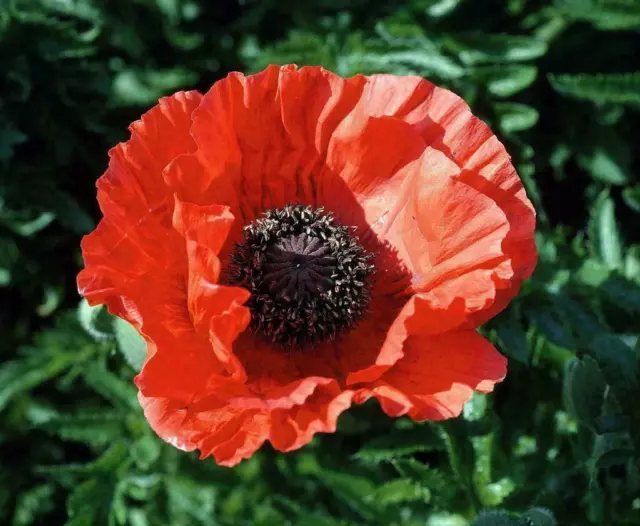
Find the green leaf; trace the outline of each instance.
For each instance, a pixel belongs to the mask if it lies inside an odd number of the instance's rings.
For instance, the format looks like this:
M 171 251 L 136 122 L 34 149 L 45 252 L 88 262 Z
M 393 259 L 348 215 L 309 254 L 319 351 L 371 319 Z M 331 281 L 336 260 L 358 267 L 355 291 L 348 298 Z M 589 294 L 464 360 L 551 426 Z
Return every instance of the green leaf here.
M 425 9 L 426 14 L 430 17 L 435 18 L 439 18 L 444 17 L 450 14 L 455 11 L 458 6 L 463 0 L 436 0 L 434 1 L 429 3 L 429 4 Z
M 601 369 L 605 379 L 612 389 L 621 403 L 627 400 L 629 404 L 633 404 L 634 398 L 639 395 L 640 381 L 638 374 L 638 361 L 633 350 L 625 345 L 618 337 L 608 334 L 600 334 L 589 343 L 589 350 Z
M 284 64 L 288 63 L 321 64 L 325 67 L 337 70 L 337 74 L 345 74 L 353 73 L 339 62 L 339 57 L 342 53 L 337 53 L 334 35 L 325 38 L 321 35 L 298 29 L 290 30 L 287 40 L 280 41 L 263 49 L 259 48 L 254 38 L 246 38 L 239 52 L 252 71 L 259 71 L 270 63 L 277 63 Z
M 444 512 L 445 513 L 434 513 L 430 515 L 428 520 L 425 526 L 468 526 L 469 524 L 465 518 L 460 515 L 456 515 Z
M 627 279 L 632 280 L 636 283 L 640 283 L 640 245 L 632 245 L 628 250 L 625 258 L 624 267 L 624 274 Z
M 622 185 L 628 183 L 629 158 L 628 151 L 623 152 L 619 151 L 622 147 L 615 151 L 602 145 L 598 145 L 587 154 L 582 154 L 577 157 L 578 162 L 581 167 L 589 172 L 594 179 L 608 184 L 617 185 Z M 625 154 L 625 158 L 620 157 Z
M 106 309 L 104 305 L 90 306 L 84 298 L 79 304 L 77 314 L 80 325 L 89 335 L 97 341 L 104 341 L 113 338 L 112 318 Z
M 472 65 L 499 62 L 516 62 L 533 60 L 544 55 L 547 50 L 547 44 L 543 41 L 532 37 L 501 34 L 488 34 L 479 32 L 470 34 L 453 36 L 445 36 L 443 40 L 444 45 L 453 53 L 457 53 L 463 64 Z
M 147 345 L 145 340 L 129 322 L 120 318 L 115 317 L 113 321 L 113 327 L 118 347 L 127 362 L 137 372 L 141 370 L 143 364 L 147 354 Z
M 599 74 L 589 75 L 585 74 L 573 75 L 549 75 L 549 80 L 554 89 L 562 94 L 599 103 L 612 103 L 636 105 L 640 104 L 640 72 L 633 73 L 609 74 Z
M 474 448 L 466 433 L 467 429 L 467 425 L 464 421 L 460 420 L 451 420 L 440 423 L 438 427 L 442 438 L 446 446 L 446 451 L 451 469 L 460 486 L 464 490 L 468 505 L 471 510 L 476 510 L 480 508 L 480 503 L 474 489 L 474 471 L 476 468 L 476 460 Z
M 162 12 L 170 23 L 176 23 L 180 18 L 180 14 L 181 0 L 157 0 L 156 3 L 158 7 Z
M 637 354 L 618 337 L 610 334 L 598 334 L 587 342 L 589 353 L 597 363 L 605 379 L 623 412 L 630 420 L 630 432 L 636 448 L 640 452 L 640 405 L 638 401 L 640 397 L 640 369 Z
M 428 489 L 421 486 L 411 479 L 397 479 L 388 482 L 378 487 L 375 491 L 371 498 L 376 504 L 382 507 L 396 506 L 403 503 L 416 501 L 428 503 L 430 499 L 430 493 Z
M 537 123 L 539 116 L 537 110 L 530 106 L 518 103 L 511 103 L 501 102 L 494 105 L 499 121 L 499 126 L 505 134 L 523 131 L 533 127 Z
M 410 74 L 426 76 L 431 76 L 435 75 L 443 79 L 456 79 L 464 76 L 464 69 L 453 60 L 431 48 L 425 47 L 421 49 L 402 50 L 379 53 L 367 52 L 351 54 L 348 59 L 350 71 L 381 72 L 386 72 L 405 75 Z
M 640 284 L 619 274 L 617 270 L 612 270 L 600 262 L 589 259 L 583 263 L 579 269 L 574 275 L 575 281 L 596 289 L 618 307 L 623 309 L 632 314 L 640 312 Z
M 613 30 L 611 31 L 630 29 L 636 29 L 640 28 L 640 6 L 636 0 L 555 0 L 554 4 L 567 18 L 578 21 L 586 21 L 591 23 L 597 28 L 603 30 Z
M 568 293 L 564 290 L 554 296 L 554 310 L 558 317 L 564 321 L 571 330 L 578 343 L 590 342 L 596 337 L 607 330 L 596 316 L 587 308 L 567 294 Z
M 0 366 L 0 411 L 18 394 L 30 390 L 63 372 L 81 358 L 81 355 L 67 354 L 62 354 L 55 352 L 48 353 L 43 350 L 38 350 L 19 360 L 8 361 Z
M 629 420 L 626 416 L 618 414 L 604 414 L 597 420 L 597 433 L 602 434 L 624 432 L 628 429 L 629 424 Z M 604 411 L 608 410 L 606 401 Z
M 529 520 L 529 526 L 557 526 L 557 522 L 551 510 L 544 508 L 532 508 L 525 513 L 523 517 Z
M 542 205 L 541 192 L 537 181 L 535 177 L 535 165 L 530 162 L 522 162 L 517 168 L 528 195 L 537 210 L 538 216 L 542 222 L 547 222 L 547 217 Z
M 131 454 L 136 463 L 143 469 L 149 469 L 158 458 L 160 455 L 160 443 L 158 439 L 152 436 L 144 436 L 135 442 L 131 450 Z
M 401 459 L 395 459 L 391 461 L 393 465 L 403 477 L 407 477 L 424 482 L 431 476 L 433 472 L 438 470 L 433 470 L 427 465 L 413 458 L 403 458 Z
M 89 518 L 93 520 L 99 512 L 98 505 L 102 503 L 103 506 L 111 498 L 107 494 L 107 490 L 97 479 L 90 479 L 78 486 L 71 494 L 67 502 L 67 508 L 70 519 L 75 522 L 66 523 L 68 524 L 85 524 L 85 521 Z
M 46 286 L 44 290 L 44 297 L 41 303 L 36 308 L 37 314 L 42 317 L 47 317 L 54 313 L 59 306 L 62 300 L 62 289 L 59 287 Z
M 487 415 L 488 401 L 486 394 L 474 392 L 472 396 L 464 405 L 462 415 L 464 419 L 469 422 L 476 422 L 482 420 Z
M 23 219 L 18 217 L 14 217 L 10 214 L 0 215 L 0 226 L 2 224 L 20 236 L 25 237 L 30 237 L 44 229 L 54 221 L 56 215 L 51 212 L 42 212 L 31 219 Z
M 20 494 L 16 503 L 13 515 L 12 526 L 30 526 L 36 524 L 42 524 L 42 521 L 36 522 L 40 516 L 48 513 L 54 509 L 55 505 L 55 488 L 53 484 L 40 484 L 29 489 Z
M 613 269 L 621 267 L 623 258 L 622 247 L 622 243 L 616 222 L 615 211 L 615 206 L 613 200 L 609 195 L 608 190 L 603 190 L 594 203 L 589 222 L 588 229 L 589 237 L 592 249 L 595 255 L 601 259 L 608 267 Z
M 554 313 L 551 308 L 533 308 L 526 311 L 528 317 L 532 325 L 536 327 L 544 336 L 550 342 L 566 349 L 574 349 L 576 344 L 571 332 Z
M 132 383 L 125 381 L 107 370 L 103 364 L 99 363 L 90 363 L 86 369 L 83 376 L 87 384 L 109 401 L 111 401 L 115 407 L 122 409 L 130 409 L 139 410 L 139 406 L 137 400 L 136 390 Z
M 162 477 L 156 473 L 145 475 L 132 474 L 129 471 L 125 478 L 121 481 L 121 485 L 123 488 L 123 493 L 132 498 L 141 501 L 146 501 L 152 498 L 160 488 L 163 482 Z
M 115 104 L 124 106 L 135 105 L 148 105 L 156 103 L 160 97 L 170 94 L 179 89 L 189 89 L 198 81 L 198 75 L 192 71 L 182 67 L 175 67 L 163 70 L 145 69 L 124 69 L 115 75 L 113 86 L 113 100 Z
M 471 524 L 471 526 L 529 526 L 525 519 L 522 519 L 514 516 L 505 511 L 499 510 L 493 510 L 491 511 L 483 511 L 478 516 Z
M 395 428 L 385 435 L 366 443 L 354 456 L 355 459 L 368 463 L 377 463 L 416 453 L 443 449 L 443 445 L 441 440 L 432 430 L 428 425 L 419 425 L 414 428 L 409 430 L 404 430 Z
M 64 415 L 49 420 L 40 426 L 44 431 L 58 436 L 65 440 L 79 441 L 94 446 L 102 446 L 112 443 L 124 434 L 125 416 L 112 410 L 98 409 L 80 411 L 73 415 Z
M 527 343 L 526 334 L 522 326 L 517 320 L 511 319 L 501 319 L 498 323 L 497 330 L 498 336 L 501 344 L 500 349 L 506 356 L 519 362 L 524 364 L 528 364 L 530 359 L 529 352 L 529 347 Z
M 605 282 L 613 275 L 613 271 L 601 262 L 592 259 L 588 259 L 579 267 L 578 271 L 574 274 L 573 279 L 578 282 L 593 287 L 602 287 Z
M 117 481 L 115 471 L 127 454 L 126 446 L 120 443 L 113 446 L 95 462 L 92 465 L 96 475 L 77 486 L 70 495 L 67 501 L 67 509 L 70 520 L 66 526 L 70 524 L 85 525 L 89 519 L 91 524 L 113 524 L 112 519 L 122 507 L 123 503 L 119 497 L 117 489 Z
M 475 455 L 475 462 L 473 475 L 472 477 L 475 491 L 483 506 L 496 506 L 501 504 L 507 496 L 515 490 L 515 483 L 507 477 L 493 483 L 493 458 L 494 436 L 492 432 L 484 435 L 471 437 L 471 441 Z
M 529 87 L 535 80 L 537 76 L 537 67 L 528 65 L 503 65 L 501 66 L 492 66 L 476 67 L 470 71 L 472 77 L 485 84 L 489 92 L 498 97 L 504 98 L 509 97 Z
M 41 201 L 49 209 L 54 213 L 57 220 L 64 226 L 70 230 L 78 234 L 85 234 L 91 231 L 95 227 L 95 223 L 85 210 L 80 205 L 77 200 L 67 193 L 59 189 L 55 189 L 42 194 Z
M 566 144 L 556 144 L 553 148 L 551 155 L 549 157 L 549 163 L 553 168 L 557 178 L 560 180 L 564 180 L 566 178 L 565 167 L 572 156 L 572 149 Z
M 0 287 L 8 286 L 11 282 L 11 272 L 10 270 L 6 268 L 0 267 Z
M 624 189 L 622 194 L 625 202 L 630 208 L 636 212 L 640 213 L 640 184 L 636 184 L 635 186 L 630 186 Z
M 444 505 L 452 500 L 459 490 L 458 483 L 451 474 L 424 464 L 414 458 L 402 458 L 391 461 L 392 464 L 401 476 L 416 481 L 422 486 L 430 490 L 431 498 L 434 504 L 439 506 Z
M 121 440 L 115 442 L 103 453 L 94 461 L 86 465 L 86 472 L 97 475 L 111 475 L 123 467 L 127 467 L 131 452 L 128 444 Z
M 64 526 L 95 526 L 95 515 L 91 509 L 84 509 L 79 512 L 74 512 L 72 516 L 70 513 L 69 519 Z
M 563 399 L 568 412 L 578 419 L 582 424 L 592 429 L 596 429 L 596 423 L 602 412 L 606 383 L 595 360 L 589 356 L 585 356 L 580 359 L 574 358 L 566 363 L 563 390 Z
M 29 137 L 14 127 L 13 123 L 5 119 L 1 113 L 0 116 L 0 163 L 10 160 L 14 156 L 15 147 L 27 141 Z
M 589 463 L 589 468 L 592 480 L 596 478 L 598 470 L 626 463 L 632 455 L 633 452 L 630 446 L 629 435 L 625 432 L 614 432 L 610 433 L 605 433 L 597 436 L 594 443 L 593 450 Z
M 179 476 L 175 477 L 166 477 L 164 481 L 170 515 L 175 518 L 174 521 L 183 520 L 182 517 L 190 517 L 204 524 L 209 524 L 215 513 L 217 491 L 214 485 L 200 482 L 185 476 Z
M 640 284 L 625 278 L 617 274 L 613 274 L 601 285 L 600 289 L 609 299 L 619 307 L 632 314 L 640 313 Z
M 330 491 L 331 491 L 345 504 L 361 517 L 370 523 L 376 517 L 377 511 L 377 507 L 369 498 L 375 491 L 375 485 L 370 479 L 363 476 L 353 475 L 347 472 L 337 472 L 324 469 L 317 474 Z

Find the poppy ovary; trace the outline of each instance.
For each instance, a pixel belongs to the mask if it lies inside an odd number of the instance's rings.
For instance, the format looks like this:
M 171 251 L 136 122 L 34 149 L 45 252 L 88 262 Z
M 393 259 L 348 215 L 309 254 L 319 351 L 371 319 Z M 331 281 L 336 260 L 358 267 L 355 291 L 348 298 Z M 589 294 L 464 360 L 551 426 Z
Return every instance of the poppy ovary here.
M 366 312 L 370 299 L 371 280 L 375 269 L 371 261 L 374 257 L 360 245 L 353 229 L 340 224 L 324 209 L 301 205 L 290 205 L 266 211 L 260 218 L 244 227 L 244 238 L 231 255 L 230 283 L 241 286 L 252 292 L 247 304 L 251 311 L 251 328 L 277 343 L 288 347 L 303 348 L 335 338 L 355 326 Z
M 335 283 L 334 279 L 339 275 L 338 260 L 329 246 L 319 238 L 304 232 L 298 235 L 291 235 L 270 246 L 266 251 L 266 261 L 263 266 L 264 272 L 264 280 L 273 298 L 280 296 L 289 301 L 300 298 L 310 298 L 317 294 L 330 290 Z

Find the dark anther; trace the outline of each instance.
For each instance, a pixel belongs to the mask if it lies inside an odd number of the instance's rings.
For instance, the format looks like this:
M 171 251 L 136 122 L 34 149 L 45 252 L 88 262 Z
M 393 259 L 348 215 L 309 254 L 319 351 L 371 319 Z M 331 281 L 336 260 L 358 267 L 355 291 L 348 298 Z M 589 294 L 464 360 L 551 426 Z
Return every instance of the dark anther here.
M 371 262 L 373 255 L 366 252 L 353 234 L 353 230 L 336 222 L 332 214 L 302 204 L 266 211 L 261 218 L 244 227 L 244 238 L 232 254 L 231 283 L 247 288 L 253 294 L 248 303 L 252 313 L 251 327 L 276 342 L 294 347 L 304 347 L 311 344 L 332 339 L 357 324 L 367 309 L 374 266 Z

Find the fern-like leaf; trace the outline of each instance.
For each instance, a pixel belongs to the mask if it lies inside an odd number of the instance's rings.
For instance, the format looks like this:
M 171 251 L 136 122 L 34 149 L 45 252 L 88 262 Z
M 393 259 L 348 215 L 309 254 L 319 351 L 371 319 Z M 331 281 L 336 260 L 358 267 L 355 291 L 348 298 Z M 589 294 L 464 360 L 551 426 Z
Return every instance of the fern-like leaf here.
M 640 28 L 640 3 L 636 0 L 557 0 L 555 3 L 557 8 L 568 18 L 577 21 L 585 21 L 589 22 L 599 29 L 604 30 L 615 30 L 636 29 Z
M 589 100 L 600 103 L 612 103 L 634 105 L 640 105 L 640 71 L 631 73 L 607 74 L 549 75 L 549 80 L 554 89 L 560 93 L 576 98 Z

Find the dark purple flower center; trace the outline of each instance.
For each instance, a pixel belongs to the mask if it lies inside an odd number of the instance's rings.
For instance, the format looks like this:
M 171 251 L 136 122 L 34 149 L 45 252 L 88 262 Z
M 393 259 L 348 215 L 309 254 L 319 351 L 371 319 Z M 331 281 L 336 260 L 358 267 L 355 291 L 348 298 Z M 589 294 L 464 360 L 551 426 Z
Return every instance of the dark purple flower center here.
M 371 262 L 373 255 L 365 251 L 354 234 L 354 229 L 339 224 L 330 212 L 301 205 L 295 205 L 269 210 L 260 218 L 244 227 L 244 240 L 236 246 L 233 255 L 229 283 L 246 288 L 253 294 L 247 304 L 252 312 L 251 327 L 277 343 L 300 348 L 335 338 L 358 323 L 367 309 L 374 267 Z
M 337 272 L 338 260 L 331 253 L 330 247 L 323 243 L 316 237 L 303 233 L 298 235 L 291 235 L 270 246 L 266 252 L 266 261 L 264 265 L 264 278 L 270 291 L 274 295 L 281 295 L 286 298 L 303 297 L 309 297 L 329 290 L 333 284 L 332 276 Z

